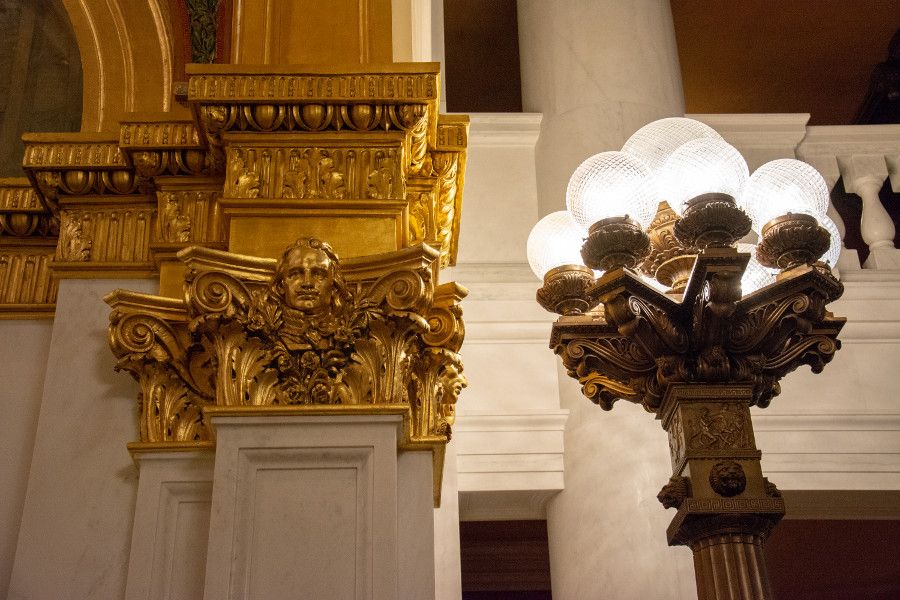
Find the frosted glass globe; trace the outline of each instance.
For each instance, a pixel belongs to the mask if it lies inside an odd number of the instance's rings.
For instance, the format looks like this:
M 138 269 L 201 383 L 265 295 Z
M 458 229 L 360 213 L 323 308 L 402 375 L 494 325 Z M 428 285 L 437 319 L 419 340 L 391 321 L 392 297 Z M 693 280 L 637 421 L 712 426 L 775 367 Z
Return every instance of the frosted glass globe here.
M 820 260 L 826 263 L 833 268 L 836 266 L 842 249 L 842 242 L 840 233 L 834 221 L 826 215 L 817 217 L 820 225 L 830 232 L 830 244 L 829 248 Z
M 793 159 L 780 159 L 766 163 L 758 168 L 749 179 L 743 191 L 740 203 L 751 216 L 754 231 L 758 233 L 771 220 L 790 212 L 811 215 L 818 218 L 825 215 L 829 204 L 829 190 L 826 182 L 816 169 L 804 162 Z
M 739 243 L 737 245 L 738 252 L 749 253 L 751 257 L 741 280 L 742 295 L 747 295 L 765 286 L 775 282 L 776 278 L 774 272 L 766 268 L 758 262 L 755 256 L 755 247 L 753 244 Z
M 527 256 L 529 264 L 537 277 L 542 280 L 545 274 L 552 269 L 564 265 L 582 265 L 583 261 L 580 252 L 586 233 L 573 219 L 571 214 L 567 211 L 559 211 L 549 214 L 536 223 L 529 235 L 527 242 Z
M 666 161 L 660 173 L 658 185 L 663 197 L 677 214 L 682 215 L 686 201 L 702 194 L 715 192 L 728 194 L 737 200 L 749 175 L 749 170 L 745 161 L 738 150 L 721 139 L 699 138 L 687 142 L 678 147 Z
M 638 222 L 645 229 L 654 218 L 658 202 L 656 189 L 648 167 L 631 155 L 618 151 L 610 151 L 597 154 L 584 161 L 574 172 L 567 187 L 566 204 L 576 221 L 586 228 L 605 218 L 627 215 Z
M 672 153 L 683 144 L 694 139 L 722 139 L 718 132 L 702 122 L 682 117 L 660 119 L 650 123 L 637 130 L 623 145 L 622 151 L 639 159 L 647 165 L 653 173 L 658 172 Z

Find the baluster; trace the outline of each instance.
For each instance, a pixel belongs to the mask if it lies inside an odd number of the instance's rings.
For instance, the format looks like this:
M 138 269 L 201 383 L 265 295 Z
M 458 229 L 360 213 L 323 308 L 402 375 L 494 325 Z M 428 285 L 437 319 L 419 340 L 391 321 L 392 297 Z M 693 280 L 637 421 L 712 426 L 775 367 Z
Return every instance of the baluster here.
M 827 216 L 833 220 L 841 236 L 841 252 L 837 265 L 834 265 L 834 270 L 837 276 L 843 271 L 855 271 L 861 268 L 857 251 L 846 247 L 844 240 L 846 233 L 846 226 L 842 218 L 833 204 L 829 202 Z M 801 159 L 810 164 L 818 170 L 825 180 L 831 194 L 841 174 L 837 159 L 834 155 L 817 155 L 803 158 Z
M 839 163 L 846 190 L 859 196 L 862 201 L 861 235 L 869 247 L 870 254 L 863 267 L 878 269 L 900 269 L 900 253 L 894 246 L 895 227 L 892 219 L 880 201 L 879 193 L 888 175 L 886 162 L 882 155 L 853 155 L 848 157 L 839 157 Z

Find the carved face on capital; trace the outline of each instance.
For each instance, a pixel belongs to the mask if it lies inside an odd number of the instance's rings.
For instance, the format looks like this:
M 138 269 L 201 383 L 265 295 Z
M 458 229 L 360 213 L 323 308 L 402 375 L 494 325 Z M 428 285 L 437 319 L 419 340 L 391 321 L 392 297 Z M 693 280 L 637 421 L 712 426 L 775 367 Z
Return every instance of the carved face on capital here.
M 733 497 L 743 492 L 746 487 L 746 476 L 742 467 L 739 463 L 731 460 L 724 460 L 712 466 L 709 478 L 711 486 L 715 492 L 724 497 Z
M 321 312 L 329 307 L 333 290 L 335 265 L 326 252 L 319 248 L 302 245 L 292 248 L 283 259 L 283 289 L 285 305 L 309 314 Z

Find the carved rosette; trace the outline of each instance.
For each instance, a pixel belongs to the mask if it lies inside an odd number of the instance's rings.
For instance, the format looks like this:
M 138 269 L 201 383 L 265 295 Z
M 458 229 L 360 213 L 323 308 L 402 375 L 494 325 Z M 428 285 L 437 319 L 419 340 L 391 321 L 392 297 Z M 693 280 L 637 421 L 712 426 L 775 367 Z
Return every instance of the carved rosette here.
M 288 278 L 299 263 L 290 251 L 278 262 L 194 247 L 178 253 L 186 265 L 184 301 L 117 291 L 106 298 L 112 307 L 109 342 L 118 360 L 117 368 L 130 372 L 140 385 L 141 442 L 198 442 L 213 439 L 203 417 L 203 406 L 286 406 L 409 407 L 405 428 L 407 446 L 443 444 L 449 439 L 457 398 L 466 382 L 458 353 L 464 333 L 459 302 L 467 292 L 456 284 L 433 285 L 433 265 L 440 255 L 425 245 L 367 260 L 358 258 L 345 268 L 324 242 L 302 239 L 297 246 L 307 252 L 327 251 L 330 277 L 326 303 L 311 313 L 291 293 Z

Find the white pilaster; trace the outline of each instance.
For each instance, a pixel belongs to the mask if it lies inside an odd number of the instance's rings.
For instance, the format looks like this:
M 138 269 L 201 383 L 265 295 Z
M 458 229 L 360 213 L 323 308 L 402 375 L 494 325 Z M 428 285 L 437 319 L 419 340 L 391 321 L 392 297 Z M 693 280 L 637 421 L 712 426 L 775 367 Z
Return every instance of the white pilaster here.
M 457 468 L 457 456 L 456 449 L 458 444 L 455 440 L 456 435 L 454 432 L 454 440 L 447 444 L 445 451 L 444 468 L 442 483 L 441 506 L 434 509 L 435 600 L 461 600 L 461 582 L 460 529 L 459 490 Z
M 617 150 L 634 131 L 657 118 L 684 115 L 683 94 L 671 10 L 668 3 L 657 0 L 594 0 L 524 0 L 518 3 L 519 40 L 523 104 L 524 110 L 544 113 L 541 134 L 536 150 L 536 170 L 540 216 L 561 208 L 564 203 L 567 183 L 573 171 L 586 158 L 601 151 Z
M 217 435 L 215 475 L 206 570 L 205 599 L 257 599 L 290 597 L 300 590 L 310 598 L 373 600 L 434 598 L 433 514 L 430 492 L 432 481 L 430 457 L 425 454 L 398 458 L 397 446 L 400 415 L 281 416 L 217 415 L 211 419 Z
M 125 599 L 130 600 L 166 600 L 172 598 L 199 598 L 203 595 L 213 475 L 213 455 L 211 451 L 183 451 L 179 452 L 145 452 L 134 455 L 140 471 Z

